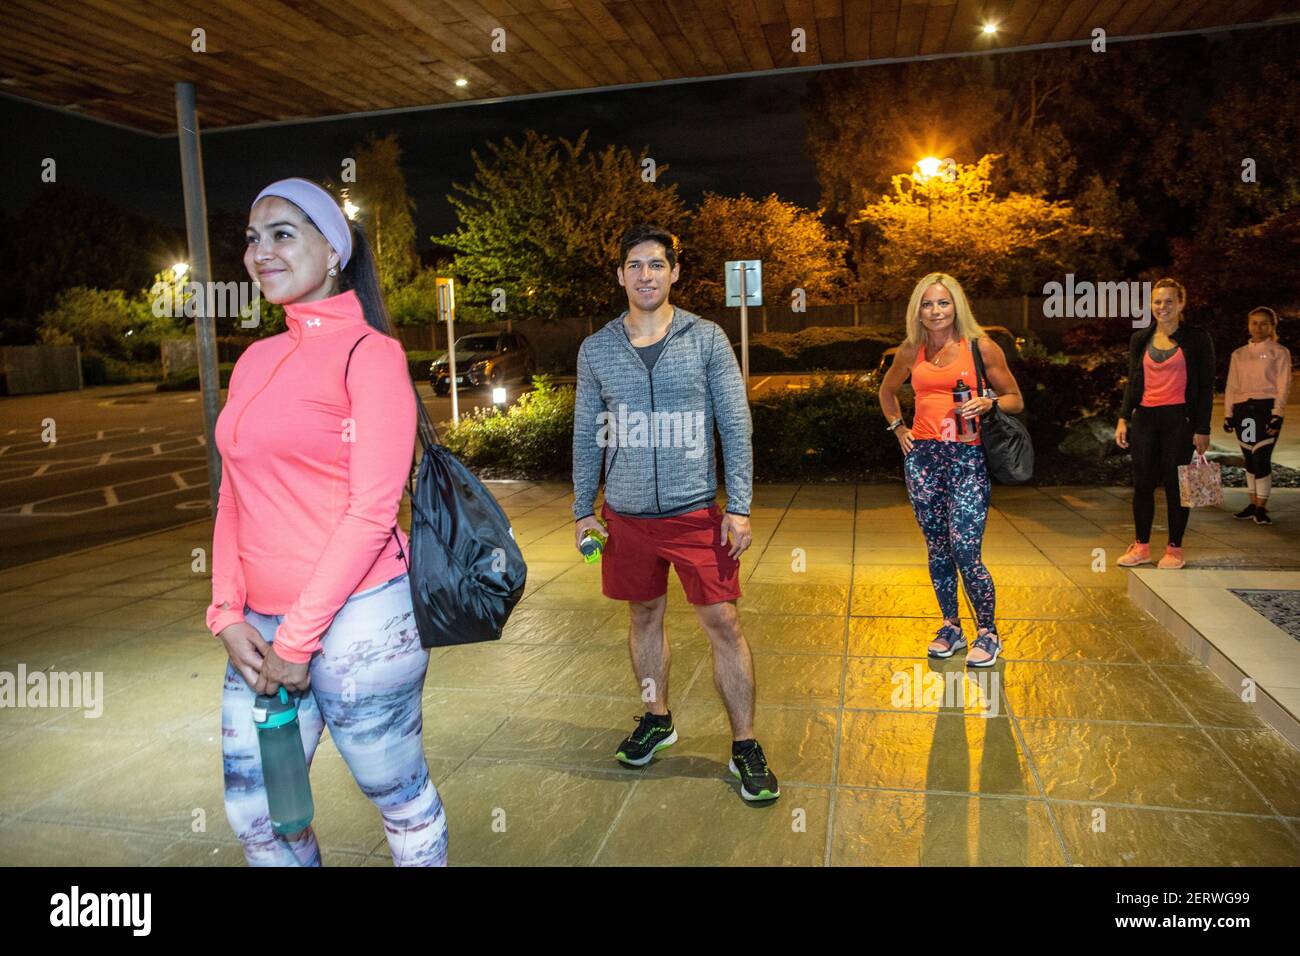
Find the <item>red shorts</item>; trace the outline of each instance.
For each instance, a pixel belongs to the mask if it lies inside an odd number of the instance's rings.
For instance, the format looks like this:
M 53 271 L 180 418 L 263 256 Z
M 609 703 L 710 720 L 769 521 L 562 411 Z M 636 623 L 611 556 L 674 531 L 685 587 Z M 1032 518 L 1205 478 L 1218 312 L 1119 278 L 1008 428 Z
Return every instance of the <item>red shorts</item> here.
M 717 504 L 681 515 L 661 518 L 637 518 L 620 515 L 603 504 L 601 512 L 609 533 L 602 557 L 602 592 L 613 600 L 649 602 L 666 594 L 669 563 L 675 568 L 689 602 L 694 605 L 707 605 L 740 599 L 739 561 L 729 555 L 731 544 L 721 544 L 722 514 Z

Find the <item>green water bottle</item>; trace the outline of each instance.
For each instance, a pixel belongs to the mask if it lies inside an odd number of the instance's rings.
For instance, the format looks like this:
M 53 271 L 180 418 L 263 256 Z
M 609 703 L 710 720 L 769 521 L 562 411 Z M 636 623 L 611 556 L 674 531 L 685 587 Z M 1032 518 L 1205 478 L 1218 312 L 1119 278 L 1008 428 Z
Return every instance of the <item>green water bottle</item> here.
M 579 549 L 586 563 L 590 564 L 600 559 L 607 537 L 592 530 L 588 530 L 584 534 L 579 545 Z
M 308 769 L 297 715 L 298 699 L 290 697 L 285 688 L 281 687 L 276 696 L 258 695 L 254 704 L 253 717 L 256 726 L 271 823 L 274 831 L 282 835 L 292 835 L 305 829 L 313 819 L 314 809 L 308 774 Z

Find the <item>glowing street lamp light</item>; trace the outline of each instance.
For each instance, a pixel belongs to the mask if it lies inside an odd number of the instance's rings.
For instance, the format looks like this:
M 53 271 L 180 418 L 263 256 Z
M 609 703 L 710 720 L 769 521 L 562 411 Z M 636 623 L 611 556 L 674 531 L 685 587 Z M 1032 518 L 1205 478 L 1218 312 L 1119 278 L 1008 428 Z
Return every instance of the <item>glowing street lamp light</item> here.
M 929 185 L 939 174 L 943 164 L 941 160 L 932 156 L 927 156 L 917 162 L 914 177 L 920 181 L 925 188 L 927 211 L 927 224 L 932 224 L 932 211 L 931 192 Z
M 345 199 L 343 205 L 343 209 L 349 220 L 355 220 L 357 214 L 361 209 L 349 199 Z
M 938 174 L 942 164 L 941 160 L 935 157 L 930 156 L 922 159 L 915 165 L 921 178 L 924 181 L 932 178 Z
M 176 262 L 171 268 L 173 275 L 177 281 L 181 280 L 189 271 L 189 264 L 184 262 Z

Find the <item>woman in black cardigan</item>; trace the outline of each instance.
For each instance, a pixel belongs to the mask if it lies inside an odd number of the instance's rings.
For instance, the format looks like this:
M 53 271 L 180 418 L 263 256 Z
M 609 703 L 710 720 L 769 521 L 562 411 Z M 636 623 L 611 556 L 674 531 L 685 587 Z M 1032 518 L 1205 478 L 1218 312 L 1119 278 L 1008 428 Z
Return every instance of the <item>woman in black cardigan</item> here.
M 1150 563 L 1150 533 L 1154 517 L 1156 485 L 1163 484 L 1166 495 L 1169 541 L 1158 568 L 1183 568 L 1182 540 L 1190 509 L 1181 506 L 1177 467 L 1190 462 L 1194 451 L 1203 455 L 1209 446 L 1215 360 L 1212 341 L 1204 329 L 1183 324 L 1182 314 L 1186 299 L 1185 288 L 1173 278 L 1156 281 L 1152 294 L 1152 311 L 1156 322 L 1132 335 L 1129 352 L 1129 375 L 1114 439 L 1121 448 L 1131 449 L 1134 474 L 1133 510 L 1136 540 L 1116 563 L 1127 568 Z

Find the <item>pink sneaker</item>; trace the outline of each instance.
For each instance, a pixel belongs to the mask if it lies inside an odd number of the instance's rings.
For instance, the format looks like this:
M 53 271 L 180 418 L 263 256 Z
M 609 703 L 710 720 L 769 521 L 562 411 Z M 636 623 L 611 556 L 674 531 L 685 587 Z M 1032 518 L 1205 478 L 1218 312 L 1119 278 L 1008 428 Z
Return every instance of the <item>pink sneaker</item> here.
M 1161 569 L 1180 569 L 1185 566 L 1182 547 L 1168 546 L 1164 555 L 1158 563 L 1157 567 Z
M 1145 544 L 1135 541 L 1121 557 L 1117 559 L 1117 566 L 1130 567 L 1151 563 L 1149 543 Z

